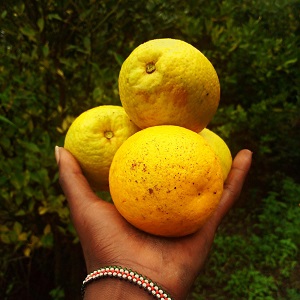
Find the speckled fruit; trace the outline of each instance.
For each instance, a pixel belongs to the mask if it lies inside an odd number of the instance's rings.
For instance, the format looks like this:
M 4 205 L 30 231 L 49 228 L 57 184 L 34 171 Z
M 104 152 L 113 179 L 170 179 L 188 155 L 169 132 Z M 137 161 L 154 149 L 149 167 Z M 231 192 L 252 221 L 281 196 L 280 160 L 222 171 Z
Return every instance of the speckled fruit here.
M 219 158 L 203 137 L 196 133 L 183 127 L 168 125 L 148 127 L 134 134 L 125 141 L 116 152 L 111 165 L 109 177 L 111 195 L 115 205 L 122 216 L 135 227 L 152 234 L 163 236 L 182 236 L 190 234 L 198 230 L 208 219 L 217 207 L 223 191 L 223 181 L 222 170 Z

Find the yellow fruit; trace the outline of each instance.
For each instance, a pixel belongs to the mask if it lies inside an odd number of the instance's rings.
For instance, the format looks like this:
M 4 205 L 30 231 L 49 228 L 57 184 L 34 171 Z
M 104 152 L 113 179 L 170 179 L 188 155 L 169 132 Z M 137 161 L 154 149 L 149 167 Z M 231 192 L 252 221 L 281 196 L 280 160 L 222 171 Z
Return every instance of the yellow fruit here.
M 213 66 L 207 58 L 197 49 L 191 45 L 183 41 L 174 39 L 155 39 L 142 44 L 135 49 L 133 51 L 124 62 L 121 68 L 119 76 L 119 89 L 120 99 L 125 110 L 135 124 L 141 128 L 145 128 L 158 125 L 178 125 L 192 130 L 198 132 L 205 128 L 216 112 L 220 98 L 220 86 L 217 74 Z
M 206 128 L 199 133 L 208 143 L 213 149 L 219 158 L 221 163 L 222 168 L 222 172 L 224 181 L 225 181 L 231 168 L 232 164 L 232 158 L 230 150 L 225 142 L 222 138 L 212 131 Z
M 136 133 L 126 140 L 115 154 L 109 173 L 110 191 L 113 201 L 117 209 L 124 218 L 134 226 L 144 231 L 155 235 L 166 236 L 182 236 L 190 234 L 198 230 L 207 220 L 215 210 L 220 200 L 223 189 L 223 180 L 221 167 L 219 159 L 207 142 L 198 134 L 183 127 L 168 125 L 161 125 L 147 128 Z
M 126 139 L 139 130 L 139 129 L 130 119 L 122 107 L 110 105 L 106 105 L 93 108 L 86 111 L 76 118 L 70 127 L 66 135 L 64 147 L 72 153 L 78 161 L 87 179 L 92 187 L 96 190 L 109 190 L 108 180 L 109 170 L 114 155 L 117 150 Z

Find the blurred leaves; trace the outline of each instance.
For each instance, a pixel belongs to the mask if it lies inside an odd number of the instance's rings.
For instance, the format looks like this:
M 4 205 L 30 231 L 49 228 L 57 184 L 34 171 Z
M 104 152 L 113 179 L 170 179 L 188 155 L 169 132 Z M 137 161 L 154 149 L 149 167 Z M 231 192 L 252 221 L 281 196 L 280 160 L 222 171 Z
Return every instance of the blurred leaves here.
M 221 101 L 217 113 L 209 126 L 227 140 L 233 156 L 242 148 L 250 148 L 254 153 L 254 162 L 241 201 L 242 208 L 233 212 L 231 218 L 217 237 L 215 250 L 205 272 L 206 276 L 201 276 L 193 299 L 278 299 L 298 299 L 300 287 L 294 270 L 299 270 L 299 199 L 300 96 L 299 19 L 300 0 L 265 1 L 253 0 L 239 2 L 231 0 L 213 1 L 202 0 L 172 1 L 152 0 L 146 2 L 129 0 L 123 1 L 117 0 L 97 1 L 71 0 L 57 1 L 16 0 L 0 2 L 0 183 L 0 210 L 1 270 L 0 299 L 19 298 L 30 294 L 30 299 L 37 299 L 41 293 L 44 299 L 80 299 L 74 287 L 85 275 L 80 259 L 81 252 L 75 231 L 70 221 L 68 208 L 58 183 L 57 168 L 54 157 L 54 145 L 63 145 L 65 133 L 75 117 L 89 108 L 104 104 L 120 104 L 118 92 L 118 74 L 123 61 L 135 47 L 149 39 L 167 37 L 183 39 L 196 47 L 209 58 L 217 70 L 221 84 Z M 73 272 L 80 280 L 63 276 L 66 263 L 74 268 Z M 31 276 L 32 272 L 47 281 L 36 285 Z M 44 274 L 40 266 L 50 272 Z M 110 195 L 100 195 L 108 199 Z
M 231 215 L 230 223 L 223 228 L 215 240 L 214 249 L 212 256 L 204 273 L 199 276 L 196 289 L 200 294 L 203 289 L 215 294 L 214 285 L 223 286 L 223 294 L 217 299 L 279 299 L 285 299 L 286 295 L 281 291 L 297 288 L 294 292 L 299 296 L 298 264 L 300 233 L 300 208 L 299 204 L 300 194 L 300 185 L 290 178 L 285 178 L 274 182 L 273 191 L 268 193 L 259 207 L 253 207 L 250 213 L 241 208 L 237 209 L 237 215 Z M 244 217 L 243 223 L 236 222 L 240 217 Z M 209 299 L 214 294 L 207 294 Z M 194 299 L 204 299 L 199 296 Z

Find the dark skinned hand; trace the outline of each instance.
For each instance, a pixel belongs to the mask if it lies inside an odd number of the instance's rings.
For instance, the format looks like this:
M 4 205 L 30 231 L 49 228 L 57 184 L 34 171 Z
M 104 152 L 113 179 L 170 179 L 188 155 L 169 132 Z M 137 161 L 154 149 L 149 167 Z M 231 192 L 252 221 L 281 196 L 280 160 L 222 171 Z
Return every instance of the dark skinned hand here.
M 56 147 L 56 157 L 59 168 L 60 183 L 68 202 L 73 223 L 78 234 L 82 247 L 88 273 L 98 269 L 103 266 L 118 265 L 134 270 L 144 275 L 160 285 L 175 299 L 185 299 L 196 277 L 207 259 L 217 229 L 222 220 L 239 197 L 245 179 L 251 165 L 252 157 L 252 152 L 245 149 L 240 151 L 233 160 L 232 168 L 224 185 L 224 190 L 221 201 L 216 211 L 206 224 L 197 232 L 191 235 L 179 238 L 167 238 L 150 235 L 135 228 L 126 221 L 118 212 L 113 205 L 102 200 L 92 191 L 76 160 L 68 151 L 61 147 Z M 86 292 L 86 299 L 150 299 L 148 294 L 127 282 L 117 284 L 115 279 L 105 279 L 88 285 Z M 106 280 L 106 285 L 102 284 Z

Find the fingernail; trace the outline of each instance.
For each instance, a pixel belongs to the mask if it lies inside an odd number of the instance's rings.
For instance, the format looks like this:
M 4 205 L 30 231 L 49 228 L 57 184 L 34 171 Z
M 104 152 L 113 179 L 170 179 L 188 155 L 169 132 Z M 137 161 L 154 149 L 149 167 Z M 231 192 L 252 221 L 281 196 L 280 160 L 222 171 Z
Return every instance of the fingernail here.
M 59 152 L 59 146 L 55 146 L 55 156 L 57 164 L 59 164 L 60 155 Z

